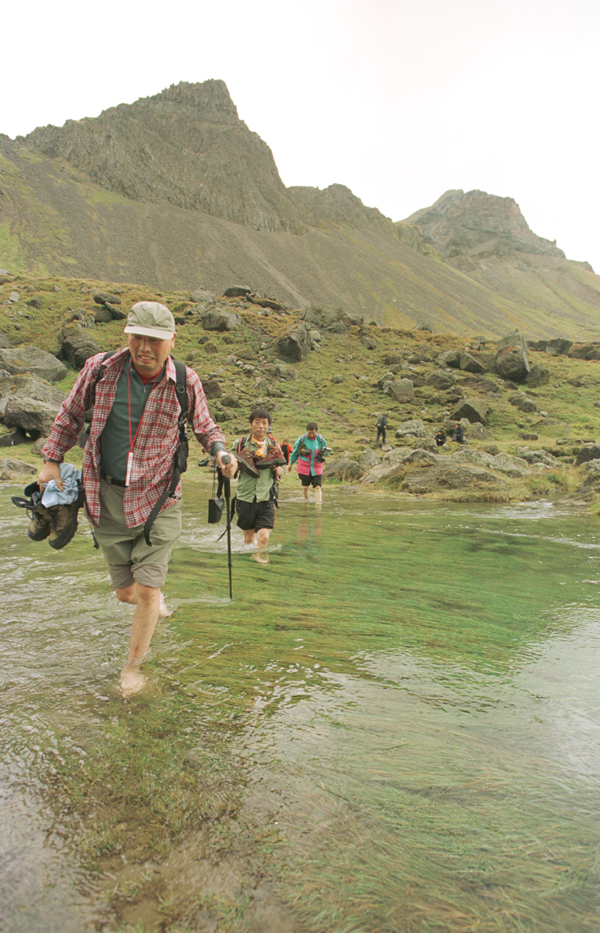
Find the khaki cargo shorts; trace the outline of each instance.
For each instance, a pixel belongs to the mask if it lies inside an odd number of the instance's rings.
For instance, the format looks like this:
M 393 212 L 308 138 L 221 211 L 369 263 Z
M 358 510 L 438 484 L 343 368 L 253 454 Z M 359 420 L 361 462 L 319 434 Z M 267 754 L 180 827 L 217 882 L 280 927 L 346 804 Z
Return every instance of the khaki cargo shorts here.
M 102 481 L 100 491 L 101 514 L 100 527 L 92 529 L 107 561 L 113 587 L 118 589 L 127 587 L 136 582 L 148 587 L 162 587 L 165 581 L 171 552 L 182 531 L 182 504 L 181 500 L 159 513 L 152 526 L 150 534 L 151 546 L 147 545 L 143 535 L 144 525 L 129 529 L 125 522 L 123 511 L 123 500 L 125 489 Z

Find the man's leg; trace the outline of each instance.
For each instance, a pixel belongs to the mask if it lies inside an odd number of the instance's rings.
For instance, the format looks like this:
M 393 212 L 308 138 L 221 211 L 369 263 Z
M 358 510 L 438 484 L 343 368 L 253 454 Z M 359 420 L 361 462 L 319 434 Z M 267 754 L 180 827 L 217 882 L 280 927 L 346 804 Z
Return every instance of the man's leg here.
M 315 499 L 315 504 L 321 505 L 322 501 L 322 487 L 319 485 L 314 487 Z
M 253 555 L 252 554 L 253 559 L 260 563 L 269 563 L 269 558 L 265 548 L 267 548 L 270 535 L 270 528 L 260 528 L 256 533 L 256 549 Z
M 148 650 L 156 627 L 161 607 L 162 595 L 159 587 L 148 587 L 135 582 L 131 587 L 114 590 L 121 601 L 128 602 L 137 606 L 133 618 L 128 660 L 121 670 L 120 679 L 120 686 L 124 696 L 129 696 L 139 691 L 146 684 L 146 678 L 138 671 Z
M 136 606 L 138 602 L 137 593 L 137 584 L 133 583 L 132 585 L 122 588 L 115 588 L 115 594 L 119 600 Z M 162 591 L 160 592 L 159 617 L 170 617 L 172 614 L 167 608 Z

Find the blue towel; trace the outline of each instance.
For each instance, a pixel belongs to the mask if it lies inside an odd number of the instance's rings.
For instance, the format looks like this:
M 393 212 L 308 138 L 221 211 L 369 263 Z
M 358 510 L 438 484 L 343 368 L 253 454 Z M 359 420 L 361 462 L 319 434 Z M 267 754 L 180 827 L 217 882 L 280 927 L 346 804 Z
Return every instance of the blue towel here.
M 42 505 L 48 508 L 59 505 L 66 505 L 75 501 L 79 494 L 78 480 L 82 479 L 81 478 L 82 473 L 71 464 L 63 462 L 60 466 L 61 479 L 64 485 L 64 489 L 60 490 L 55 480 L 50 480 L 45 486 L 42 498 Z

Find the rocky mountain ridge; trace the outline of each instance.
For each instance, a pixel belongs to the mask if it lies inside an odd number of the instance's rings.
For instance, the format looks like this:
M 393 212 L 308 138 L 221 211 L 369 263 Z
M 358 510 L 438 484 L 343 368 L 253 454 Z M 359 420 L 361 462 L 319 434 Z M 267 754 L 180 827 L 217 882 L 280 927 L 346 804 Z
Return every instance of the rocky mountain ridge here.
M 479 192 L 448 191 L 437 203 L 398 224 L 363 203 L 342 183 L 324 189 L 283 186 L 270 148 L 240 120 L 224 81 L 207 81 L 201 84 L 179 83 L 151 97 L 105 110 L 100 116 L 37 129 L 16 141 L 0 135 L 0 265 L 16 273 L 74 275 L 120 282 L 144 282 L 158 288 L 195 288 L 201 285 L 219 293 L 234 280 L 296 308 L 312 303 L 341 306 L 383 324 L 402 327 L 425 325 L 435 330 L 496 335 L 517 326 L 534 338 L 574 335 L 588 340 L 596 332 L 600 302 L 600 280 L 586 264 L 570 262 L 556 246 L 531 232 L 515 201 Z

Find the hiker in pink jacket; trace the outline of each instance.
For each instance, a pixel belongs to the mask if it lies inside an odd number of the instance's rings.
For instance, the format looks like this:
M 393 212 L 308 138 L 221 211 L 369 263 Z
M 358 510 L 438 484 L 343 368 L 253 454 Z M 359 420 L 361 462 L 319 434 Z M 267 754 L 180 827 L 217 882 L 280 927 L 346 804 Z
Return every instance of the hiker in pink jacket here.
M 323 436 L 318 433 L 318 426 L 316 422 L 308 422 L 306 432 L 297 439 L 290 457 L 290 462 L 287 469 L 291 472 L 293 464 L 297 462 L 297 472 L 301 480 L 304 497 L 308 502 L 311 484 L 315 491 L 315 503 L 319 505 L 322 501 L 322 484 L 323 462 L 330 451 Z

